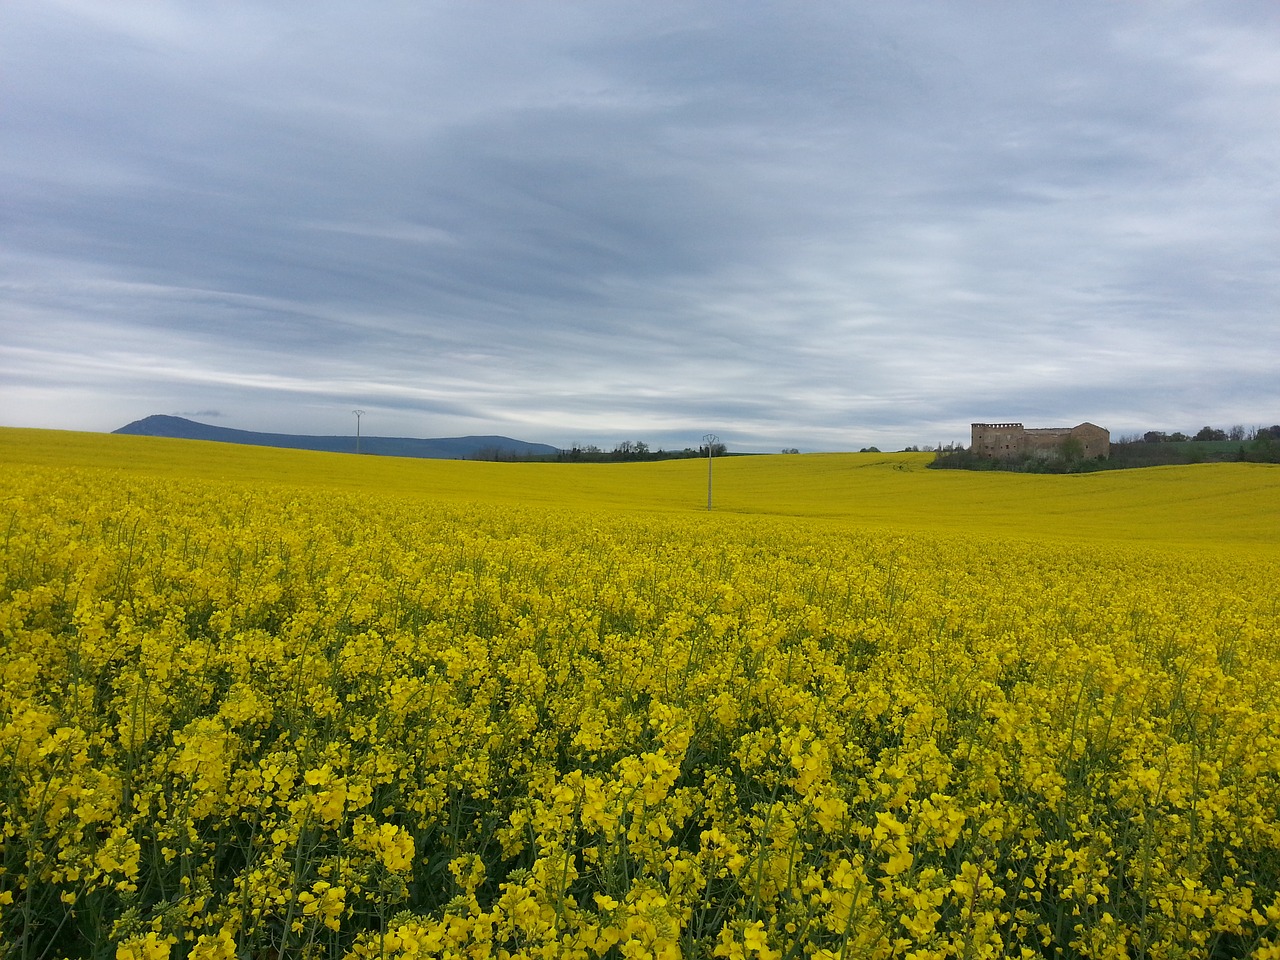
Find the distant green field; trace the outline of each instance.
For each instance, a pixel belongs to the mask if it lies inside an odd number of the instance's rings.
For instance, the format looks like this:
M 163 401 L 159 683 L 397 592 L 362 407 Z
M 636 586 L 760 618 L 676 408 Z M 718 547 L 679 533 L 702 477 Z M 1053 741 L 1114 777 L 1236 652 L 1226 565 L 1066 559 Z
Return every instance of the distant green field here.
M 1235 458 L 1251 446 L 1247 441 L 1187 441 L 1151 443 L 1112 444 L 1112 458 L 1137 462 L 1175 457 L 1193 461 L 1225 460 Z

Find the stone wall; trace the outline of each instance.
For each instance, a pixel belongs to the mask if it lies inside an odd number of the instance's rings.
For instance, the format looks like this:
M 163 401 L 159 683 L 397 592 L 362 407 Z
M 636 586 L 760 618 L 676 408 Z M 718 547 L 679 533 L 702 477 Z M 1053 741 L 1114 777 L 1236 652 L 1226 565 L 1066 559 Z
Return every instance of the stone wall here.
M 1082 455 L 1086 458 L 1110 458 L 1110 436 L 1109 431 L 1095 424 L 1088 422 L 1084 422 L 1071 429 L 1071 436 L 1081 443 Z
M 976 454 L 993 458 L 1015 457 L 1023 450 L 1025 431 L 1022 423 L 972 423 L 971 428 L 972 435 L 971 450 Z
M 977 455 L 995 459 L 1014 458 L 1026 455 L 1051 457 L 1060 455 L 1063 443 L 1073 438 L 1079 443 L 1081 454 L 1084 458 L 1110 457 L 1109 431 L 1087 421 L 1074 427 L 1046 428 L 1025 428 L 1022 423 L 971 423 L 971 451 Z

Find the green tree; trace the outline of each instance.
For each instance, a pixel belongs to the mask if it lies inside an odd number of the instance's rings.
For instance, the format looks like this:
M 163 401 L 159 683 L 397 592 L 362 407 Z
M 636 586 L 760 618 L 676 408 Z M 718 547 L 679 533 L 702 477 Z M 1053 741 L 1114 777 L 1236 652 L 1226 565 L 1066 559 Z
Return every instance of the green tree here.
M 1209 426 L 1205 426 L 1198 431 L 1192 439 L 1196 441 L 1219 441 L 1226 440 L 1227 436 L 1226 432 L 1220 429 L 1216 429 Z

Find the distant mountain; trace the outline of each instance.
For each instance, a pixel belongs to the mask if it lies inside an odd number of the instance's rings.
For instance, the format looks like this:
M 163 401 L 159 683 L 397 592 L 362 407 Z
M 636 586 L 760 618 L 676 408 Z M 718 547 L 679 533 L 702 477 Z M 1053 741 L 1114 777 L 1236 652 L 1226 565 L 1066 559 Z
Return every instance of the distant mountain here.
M 238 444 L 332 452 L 355 453 L 356 436 L 311 436 L 254 432 L 205 424 L 175 416 L 154 415 L 133 422 L 112 432 L 117 434 L 202 440 Z M 548 455 L 558 453 L 552 445 L 517 440 L 501 436 L 478 436 L 426 439 L 361 436 L 359 442 L 360 454 L 405 457 L 447 459 L 470 459 L 481 456 L 487 459 Z

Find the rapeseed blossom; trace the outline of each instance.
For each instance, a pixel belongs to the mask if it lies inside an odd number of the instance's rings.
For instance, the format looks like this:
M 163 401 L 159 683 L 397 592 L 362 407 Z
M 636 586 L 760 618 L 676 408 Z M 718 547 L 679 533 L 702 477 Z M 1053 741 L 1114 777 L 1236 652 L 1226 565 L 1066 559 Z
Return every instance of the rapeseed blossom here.
M 428 500 L 421 497 L 47 467 L 5 470 L 0 562 L 0 956 L 468 958 L 882 958 L 1280 956 L 1280 931 L 1280 557 L 1273 551 L 893 533 L 773 517 L 690 516 Z

